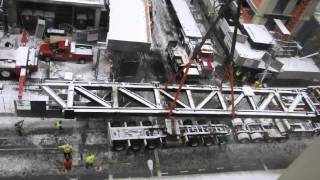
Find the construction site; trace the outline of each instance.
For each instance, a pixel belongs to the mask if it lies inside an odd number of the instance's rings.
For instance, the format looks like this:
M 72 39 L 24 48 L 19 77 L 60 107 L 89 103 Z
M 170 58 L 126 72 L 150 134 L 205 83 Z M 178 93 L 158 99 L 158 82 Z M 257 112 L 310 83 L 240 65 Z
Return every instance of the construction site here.
M 320 1 L 314 0 L 114 0 L 0 0 L 0 180 L 87 180 L 110 179 L 216 179 L 312 180 L 320 179 L 320 174 L 317 170 L 319 160 L 320 140 Z

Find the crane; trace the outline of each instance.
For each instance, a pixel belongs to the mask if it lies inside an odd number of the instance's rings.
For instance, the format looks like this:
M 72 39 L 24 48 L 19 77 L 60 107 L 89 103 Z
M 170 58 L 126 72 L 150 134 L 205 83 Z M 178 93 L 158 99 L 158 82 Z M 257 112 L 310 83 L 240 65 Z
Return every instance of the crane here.
M 229 6 L 234 0 L 228 0 L 222 7 L 218 12 L 218 16 L 212 24 L 200 43 L 196 45 L 195 49 L 189 53 L 189 63 L 186 65 L 183 76 L 179 84 L 179 86 L 178 90 L 177 90 L 173 101 L 171 102 L 169 110 L 168 117 L 170 119 L 176 106 L 176 103 L 180 95 L 182 87 L 185 83 L 187 76 L 189 70 L 191 66 L 191 61 L 196 58 L 206 40 L 210 37 L 211 33 L 215 31 L 218 21 L 224 16 L 226 11 L 228 10 Z M 227 56 L 226 66 L 227 64 L 228 66 L 228 72 L 231 88 L 232 114 L 234 119 L 235 113 L 234 97 L 233 88 L 233 83 L 234 85 L 233 76 L 233 60 L 235 47 L 237 31 L 239 25 L 239 21 L 241 5 L 242 0 L 237 0 L 237 11 L 235 19 L 235 25 L 233 37 L 232 41 L 231 52 L 225 52 Z

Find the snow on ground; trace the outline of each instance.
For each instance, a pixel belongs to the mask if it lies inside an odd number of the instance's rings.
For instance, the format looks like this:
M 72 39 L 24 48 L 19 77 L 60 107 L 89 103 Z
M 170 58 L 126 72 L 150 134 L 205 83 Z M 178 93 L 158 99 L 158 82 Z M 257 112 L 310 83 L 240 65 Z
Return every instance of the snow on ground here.
M 64 79 L 65 75 L 67 72 L 71 72 L 73 73 L 73 77 L 77 79 L 87 81 L 94 80 L 94 74 L 95 74 L 93 70 L 94 66 L 93 63 L 79 64 L 78 64 L 74 62 L 58 62 L 54 61 L 50 63 L 50 78 L 55 79 Z
M 281 170 L 276 170 L 272 171 L 255 171 L 249 172 L 251 171 L 241 172 L 219 173 L 215 174 L 203 174 L 180 176 L 174 176 L 166 177 L 168 176 L 162 177 L 156 177 L 152 179 L 170 180 L 174 179 L 175 180 L 195 180 L 193 179 L 202 180 L 210 180 L 214 179 L 225 180 L 268 180 L 274 180 L 278 179 L 281 174 Z M 137 179 L 142 180 L 150 179 L 148 178 L 124 178 L 133 180 Z

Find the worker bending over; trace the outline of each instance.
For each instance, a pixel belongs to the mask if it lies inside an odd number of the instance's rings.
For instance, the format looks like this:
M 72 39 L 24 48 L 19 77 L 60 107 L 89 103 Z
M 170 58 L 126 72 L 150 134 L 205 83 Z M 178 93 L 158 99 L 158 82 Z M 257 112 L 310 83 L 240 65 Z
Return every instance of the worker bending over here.
M 20 121 L 16 123 L 15 124 L 16 131 L 18 132 L 19 136 L 22 136 L 22 132 L 24 123 L 24 120 L 23 120 L 21 121 Z
M 62 121 L 60 120 L 56 122 L 55 122 L 54 126 L 56 130 L 58 130 L 62 131 L 63 130 Z
M 85 165 L 88 170 L 89 167 L 93 167 L 93 165 L 95 157 L 92 153 L 89 153 L 86 158 L 85 161 Z

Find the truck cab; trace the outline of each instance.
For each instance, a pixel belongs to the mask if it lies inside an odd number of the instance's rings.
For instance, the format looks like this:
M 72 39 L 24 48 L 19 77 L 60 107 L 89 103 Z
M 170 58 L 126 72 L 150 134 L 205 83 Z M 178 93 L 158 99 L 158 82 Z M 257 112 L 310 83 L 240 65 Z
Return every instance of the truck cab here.
M 91 45 L 77 44 L 74 42 L 69 43 L 68 39 L 67 41 L 60 41 L 53 43 L 45 43 L 40 46 L 40 50 L 39 55 L 40 58 L 45 60 L 46 61 L 56 60 L 59 61 L 76 61 L 80 63 L 83 63 L 88 62 L 93 60 L 93 52 L 92 48 L 93 48 Z
M 214 67 L 213 61 L 214 50 L 212 41 L 209 39 L 207 39 L 202 47 L 197 59 L 201 67 L 201 71 L 203 76 L 206 77 L 210 77 L 215 68 Z
M 201 48 L 199 54 L 198 52 L 197 58 L 196 60 L 200 67 L 200 69 L 199 67 L 202 76 L 205 77 L 210 77 L 210 76 L 214 70 L 213 58 L 214 52 L 213 44 L 211 40 L 209 39 L 207 39 Z M 193 51 L 195 48 L 197 44 L 201 42 L 201 39 L 194 39 L 190 40 L 186 41 L 188 42 L 184 42 L 186 47 L 185 46 L 187 54 L 190 54 L 191 50 Z
M 168 46 L 166 51 L 167 51 L 169 63 L 173 70 L 176 75 L 177 79 L 178 80 L 182 79 L 183 76 L 186 71 L 185 66 L 189 63 L 189 59 L 187 54 L 183 48 L 177 45 L 177 42 L 173 43 L 174 42 L 169 42 Z M 196 81 L 200 78 L 199 65 L 196 63 L 198 62 L 192 62 L 191 66 L 187 74 L 187 82 L 192 82 Z
M 237 140 L 241 143 L 249 143 L 250 141 L 249 131 L 243 122 L 242 119 L 238 118 L 234 118 L 236 119 L 232 120 L 232 125 L 234 130 L 234 134 Z
M 250 118 L 246 118 L 244 121 L 244 123 L 246 127 L 249 132 L 251 140 L 251 141 L 256 142 L 254 143 L 260 142 L 264 140 L 264 132 L 262 127 L 260 123 L 258 123 L 254 120 Z

